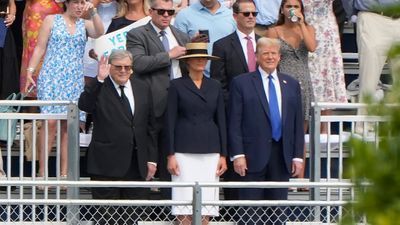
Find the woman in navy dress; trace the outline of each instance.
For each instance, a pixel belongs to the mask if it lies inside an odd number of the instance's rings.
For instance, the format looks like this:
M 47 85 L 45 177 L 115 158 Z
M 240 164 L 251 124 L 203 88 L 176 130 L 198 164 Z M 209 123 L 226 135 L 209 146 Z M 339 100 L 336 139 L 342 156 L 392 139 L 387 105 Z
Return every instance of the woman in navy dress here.
M 219 178 L 227 169 L 226 160 L 227 149 L 226 133 L 225 110 L 221 85 L 218 82 L 203 75 L 204 70 L 208 60 L 213 60 L 218 58 L 207 54 L 207 43 L 190 43 L 186 45 L 187 51 L 186 55 L 179 58 L 181 60 L 185 60 L 188 66 L 188 75 L 182 77 L 171 81 L 170 87 L 168 91 L 168 102 L 166 116 L 167 149 L 168 161 L 168 170 L 172 176 L 172 181 L 179 182 L 218 182 Z M 191 224 L 192 208 L 187 206 L 173 206 L 172 210 L 172 214 L 177 215 L 180 224 Z M 172 200 L 192 200 L 192 188 L 172 188 Z M 218 188 L 202 188 L 202 200 L 210 201 L 214 201 L 218 200 L 219 194 Z M 208 216 L 218 216 L 218 206 L 202 206 L 203 224 L 208 223 Z

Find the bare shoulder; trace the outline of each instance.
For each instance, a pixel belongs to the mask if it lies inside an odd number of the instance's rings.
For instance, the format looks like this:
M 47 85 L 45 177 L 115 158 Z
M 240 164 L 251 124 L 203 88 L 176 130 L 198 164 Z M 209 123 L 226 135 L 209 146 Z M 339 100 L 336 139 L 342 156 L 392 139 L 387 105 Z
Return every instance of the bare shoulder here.
M 44 18 L 41 28 L 43 30 L 48 30 L 48 31 L 52 28 L 56 15 L 48 15 Z
M 275 26 L 270 28 L 266 31 L 266 37 L 273 38 L 278 38 L 279 26 Z
M 48 15 L 44 18 L 43 22 L 43 26 L 48 26 L 50 22 L 50 26 L 52 24 L 54 20 L 56 15 Z

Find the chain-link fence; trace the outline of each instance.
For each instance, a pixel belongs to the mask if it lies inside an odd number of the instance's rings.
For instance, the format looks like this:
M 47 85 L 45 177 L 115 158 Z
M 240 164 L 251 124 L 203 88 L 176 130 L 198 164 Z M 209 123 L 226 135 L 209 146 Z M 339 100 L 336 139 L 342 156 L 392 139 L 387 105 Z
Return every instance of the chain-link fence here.
M 182 220 L 189 220 L 172 214 L 172 207 L 190 208 L 193 213 L 189 215 L 195 224 L 201 224 L 202 220 L 209 219 L 212 224 L 297 224 L 308 222 L 337 223 L 348 212 L 344 205 L 347 201 L 352 199 L 352 184 L 345 182 L 338 183 L 328 182 L 313 183 L 305 182 L 253 182 L 189 183 L 157 182 L 119 182 L 79 181 L 75 182 L 65 181 L 6 181 L 3 185 L 15 185 L 19 188 L 13 192 L 7 191 L 8 198 L 0 199 L 0 223 L 15 224 L 22 222 L 36 223 L 73 224 L 184 224 Z M 311 188 L 320 188 L 325 194 L 324 200 L 315 201 L 308 198 L 304 200 L 295 200 L 302 197 L 292 195 L 289 200 L 235 201 L 201 201 L 202 187 L 223 187 L 238 188 L 242 187 L 261 188 L 303 187 L 307 185 Z M 147 187 L 152 188 L 191 187 L 193 191 L 193 200 L 187 201 L 157 200 L 97 200 L 91 199 L 89 187 L 111 187 Z M 33 187 L 46 186 L 45 190 L 30 196 L 27 192 L 25 197 L 20 191 L 23 186 Z M 207 218 L 203 215 L 209 215 L 208 210 L 216 210 L 219 215 Z M 70 198 L 69 192 L 78 192 L 78 198 Z M 67 191 L 63 191 L 60 187 L 68 187 Z M 340 192 L 343 196 L 339 197 Z
M 171 214 L 171 206 L 114 206 L 94 205 L 76 205 L 76 211 L 71 212 L 67 210 L 68 206 L 50 205 L 13 205 L 9 206 L 11 213 L 6 215 L 9 207 L 0 206 L 0 223 L 15 224 L 22 222 L 41 223 L 46 222 L 56 224 L 64 223 L 67 224 L 163 224 L 173 224 L 180 222 L 178 218 Z M 224 224 L 296 224 L 314 222 L 316 221 L 314 217 L 316 210 L 315 206 L 300 206 L 293 206 L 266 207 L 258 206 L 220 206 L 220 216 L 210 218 L 211 223 Z M 322 218 L 321 223 L 339 223 L 339 206 L 320 206 Z M 66 218 L 72 218 L 70 221 Z

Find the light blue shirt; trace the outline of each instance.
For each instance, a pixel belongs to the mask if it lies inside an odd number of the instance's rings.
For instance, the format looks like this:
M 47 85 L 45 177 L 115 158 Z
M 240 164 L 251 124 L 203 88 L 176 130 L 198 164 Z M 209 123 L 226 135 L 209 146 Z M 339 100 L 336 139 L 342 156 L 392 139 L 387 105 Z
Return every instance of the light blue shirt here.
M 400 0 L 354 0 L 354 8 L 361 11 L 370 11 L 374 8 L 372 7 L 380 6 L 380 7 L 384 6 L 388 6 L 396 4 L 400 4 Z
M 175 21 L 173 25 L 183 32 L 188 34 L 190 37 L 194 37 L 196 33 L 200 30 L 209 30 L 209 36 L 208 53 L 212 55 L 212 46 L 215 41 L 224 37 L 232 33 L 236 30 L 236 23 L 233 18 L 232 11 L 222 4 L 220 4 L 220 8 L 213 14 L 205 7 L 199 2 L 197 2 L 180 11 L 177 15 Z M 208 63 L 206 68 L 205 75 L 209 77 L 209 69 L 210 63 Z
M 278 19 L 279 11 L 281 3 L 281 0 L 254 0 L 255 5 L 258 12 L 259 12 L 256 18 L 256 23 L 262 25 L 271 25 L 276 23 Z

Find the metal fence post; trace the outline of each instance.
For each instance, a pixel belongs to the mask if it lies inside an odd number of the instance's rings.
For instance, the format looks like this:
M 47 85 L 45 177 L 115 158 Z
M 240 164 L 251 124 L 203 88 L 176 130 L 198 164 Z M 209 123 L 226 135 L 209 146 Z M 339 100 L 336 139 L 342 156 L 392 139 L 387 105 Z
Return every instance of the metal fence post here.
M 202 197 L 201 188 L 197 181 L 195 184 L 193 188 L 193 196 L 192 209 L 193 207 L 192 224 L 195 225 L 201 225 L 202 223 L 201 211 L 202 205 L 202 201 L 201 203 Z
M 320 129 L 321 109 L 318 103 L 314 103 L 313 112 L 311 116 L 310 137 L 310 178 L 312 182 L 320 182 L 321 174 L 321 159 L 320 136 Z M 311 200 L 320 201 L 320 188 L 316 187 L 311 189 L 310 194 Z M 320 221 L 321 215 L 321 211 L 320 206 L 314 206 L 314 221 Z
M 75 102 L 71 102 L 68 106 L 67 121 L 68 143 L 68 181 L 79 181 L 80 163 L 80 157 L 79 134 L 79 110 Z M 80 219 L 79 216 L 79 206 L 75 205 L 67 205 L 67 224 L 78 224 Z M 68 187 L 67 196 L 68 199 L 79 199 L 79 187 Z

